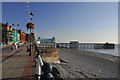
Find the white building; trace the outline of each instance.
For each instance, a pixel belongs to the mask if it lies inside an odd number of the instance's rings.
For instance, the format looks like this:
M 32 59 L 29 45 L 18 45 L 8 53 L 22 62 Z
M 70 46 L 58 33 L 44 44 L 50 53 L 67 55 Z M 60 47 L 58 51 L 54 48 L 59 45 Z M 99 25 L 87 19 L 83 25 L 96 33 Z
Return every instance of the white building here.
M 55 37 L 49 38 L 42 38 L 42 40 L 39 36 L 39 43 L 40 41 L 39 47 L 42 48 L 56 48 Z

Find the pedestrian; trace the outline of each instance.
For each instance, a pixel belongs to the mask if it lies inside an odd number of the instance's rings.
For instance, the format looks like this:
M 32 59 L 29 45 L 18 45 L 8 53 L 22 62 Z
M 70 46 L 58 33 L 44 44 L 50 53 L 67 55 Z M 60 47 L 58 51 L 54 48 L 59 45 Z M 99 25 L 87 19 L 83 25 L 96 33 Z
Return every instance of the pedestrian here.
M 15 47 L 14 42 L 13 41 L 12 48 L 13 51 Z

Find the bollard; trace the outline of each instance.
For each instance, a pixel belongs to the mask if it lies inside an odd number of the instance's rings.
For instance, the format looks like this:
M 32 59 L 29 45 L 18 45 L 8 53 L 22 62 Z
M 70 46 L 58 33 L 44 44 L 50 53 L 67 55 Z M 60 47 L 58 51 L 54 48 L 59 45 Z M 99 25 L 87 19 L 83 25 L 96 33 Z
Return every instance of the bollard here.
M 48 74 L 44 74 L 42 75 L 40 80 L 54 80 L 53 75 L 50 73 L 46 73 Z
M 53 66 L 49 63 L 48 62 L 44 62 L 44 65 L 42 67 L 42 71 L 45 73 L 51 73 L 53 68 L 51 67 Z
M 54 78 L 52 74 L 51 73 L 53 69 L 52 65 L 49 63 L 48 62 L 44 62 L 44 65 L 42 67 L 43 74 L 41 76 L 41 80 L 54 80 Z
M 47 62 L 43 62 L 42 58 L 41 57 L 41 53 L 40 55 L 41 51 L 41 49 L 40 51 L 37 47 L 36 50 L 35 55 L 34 59 L 35 57 L 35 63 L 36 71 L 35 75 L 37 80 L 55 80 L 53 74 L 52 76 L 52 71 L 53 69 L 52 64 L 51 64 Z

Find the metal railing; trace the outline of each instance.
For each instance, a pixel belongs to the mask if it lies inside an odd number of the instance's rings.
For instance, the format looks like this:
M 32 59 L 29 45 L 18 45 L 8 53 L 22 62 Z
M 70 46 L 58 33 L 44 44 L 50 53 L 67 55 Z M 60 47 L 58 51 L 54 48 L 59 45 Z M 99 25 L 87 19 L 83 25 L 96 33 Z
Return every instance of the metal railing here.
M 52 74 L 51 75 L 52 69 L 52 65 L 50 63 L 46 62 L 43 61 L 41 57 L 41 53 L 42 55 L 41 51 L 35 43 L 35 61 L 36 73 L 35 73 L 37 80 L 54 80 L 54 78 Z
M 43 64 L 43 63 L 40 53 L 39 48 L 36 53 L 35 51 L 35 63 L 36 71 L 36 75 L 38 78 L 39 80 L 40 78 L 40 77 L 42 74 L 42 69 L 41 71 Z

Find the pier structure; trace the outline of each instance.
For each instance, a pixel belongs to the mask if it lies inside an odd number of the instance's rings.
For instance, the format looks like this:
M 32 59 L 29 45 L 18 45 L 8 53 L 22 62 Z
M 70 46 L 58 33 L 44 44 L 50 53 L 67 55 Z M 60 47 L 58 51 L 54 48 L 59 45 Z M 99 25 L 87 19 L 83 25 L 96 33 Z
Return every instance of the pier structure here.
M 79 49 L 94 49 L 94 43 L 79 43 Z
M 60 48 L 70 48 L 70 44 L 68 43 L 59 43 L 58 46 Z
M 58 47 L 61 48 L 71 48 L 83 50 L 86 49 L 115 49 L 115 44 L 113 43 L 107 43 L 109 42 L 103 43 L 80 43 L 77 41 L 71 41 L 68 43 L 58 43 Z

